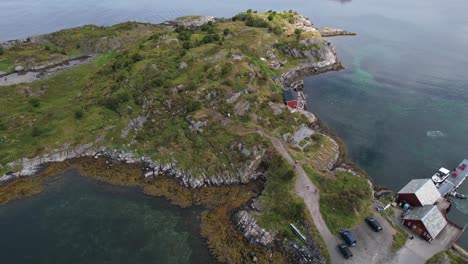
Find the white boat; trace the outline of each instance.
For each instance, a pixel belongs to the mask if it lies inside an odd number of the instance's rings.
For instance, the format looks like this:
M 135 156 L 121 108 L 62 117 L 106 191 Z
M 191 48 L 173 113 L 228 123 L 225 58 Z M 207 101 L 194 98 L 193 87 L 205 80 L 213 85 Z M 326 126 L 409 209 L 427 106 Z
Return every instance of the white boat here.
M 432 180 L 436 185 L 441 183 L 445 181 L 449 176 L 450 174 L 450 170 L 447 169 L 442 167 L 432 176 Z

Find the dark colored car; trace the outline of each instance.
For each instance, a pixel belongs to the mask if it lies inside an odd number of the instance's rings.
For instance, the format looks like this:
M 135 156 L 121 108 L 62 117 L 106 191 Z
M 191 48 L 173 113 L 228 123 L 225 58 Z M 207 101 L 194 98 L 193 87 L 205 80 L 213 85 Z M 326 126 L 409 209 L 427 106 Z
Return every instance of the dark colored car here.
M 382 226 L 380 224 L 375 218 L 371 217 L 366 217 L 365 221 L 367 222 L 372 229 L 376 232 L 378 232 L 382 230 Z
M 340 230 L 340 232 L 339 232 L 342 237 L 349 246 L 355 246 L 356 244 L 356 240 L 353 235 L 352 235 L 350 231 L 346 230 Z
M 340 251 L 346 259 L 348 259 L 353 256 L 353 254 L 349 248 L 346 244 L 339 244 L 338 247 Z

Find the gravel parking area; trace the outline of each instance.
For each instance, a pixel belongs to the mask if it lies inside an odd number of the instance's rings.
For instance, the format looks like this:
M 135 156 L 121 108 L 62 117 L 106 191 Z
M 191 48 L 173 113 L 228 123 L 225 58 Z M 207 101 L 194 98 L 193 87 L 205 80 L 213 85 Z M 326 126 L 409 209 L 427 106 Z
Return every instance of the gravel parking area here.
M 378 214 L 373 215 L 379 222 L 384 229 L 380 232 L 374 232 L 365 221 L 358 226 L 350 230 L 358 242 L 355 247 L 350 248 L 354 256 L 346 260 L 343 256 L 341 261 L 336 263 L 372 264 L 377 263 L 398 263 L 396 254 L 391 251 L 392 237 L 396 232 L 389 223 Z M 340 236 L 337 236 L 339 242 L 345 243 Z M 340 255 L 338 248 L 336 247 L 330 250 L 336 250 Z

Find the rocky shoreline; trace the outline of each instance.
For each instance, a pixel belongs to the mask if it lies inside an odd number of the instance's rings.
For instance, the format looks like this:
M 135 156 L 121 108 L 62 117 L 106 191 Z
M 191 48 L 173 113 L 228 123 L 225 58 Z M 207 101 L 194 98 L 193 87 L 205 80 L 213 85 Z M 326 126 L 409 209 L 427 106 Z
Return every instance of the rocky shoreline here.
M 340 29 L 332 28 L 324 27 L 326 28 L 322 28 L 318 29 L 322 37 L 326 37 L 341 36 L 352 36 L 357 34 L 355 33 Z
M 0 87 L 5 86 L 18 84 L 25 83 L 31 83 L 36 81 L 43 80 L 47 79 L 53 76 L 83 64 L 91 63 L 96 56 L 86 55 L 71 59 L 63 60 L 57 62 L 53 62 L 45 65 L 35 67 L 25 68 L 21 66 L 16 66 L 14 73 L 8 73 L 0 74 Z

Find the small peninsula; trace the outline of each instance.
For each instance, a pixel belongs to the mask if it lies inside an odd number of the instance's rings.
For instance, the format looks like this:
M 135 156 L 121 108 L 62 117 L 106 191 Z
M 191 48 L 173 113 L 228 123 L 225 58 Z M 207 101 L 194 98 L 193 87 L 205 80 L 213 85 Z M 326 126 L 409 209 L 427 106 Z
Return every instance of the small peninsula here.
M 148 196 L 163 196 L 175 205 L 183 207 L 199 205 L 204 208 L 201 218 L 201 234 L 215 259 L 222 263 L 334 263 L 342 258 L 336 247 L 336 234 L 343 228 L 352 228 L 362 223 L 365 217 L 372 214 L 373 200 L 389 193 L 375 189 L 365 173 L 346 159 L 344 144 L 313 114 L 303 109 L 287 107 L 283 94 L 286 90 L 303 95 L 303 77 L 343 69 L 334 49 L 324 37 L 355 34 L 344 30 L 315 27 L 309 19 L 293 11 L 259 13 L 249 9 L 229 19 L 206 16 L 188 16 L 158 24 L 127 22 L 107 27 L 88 25 L 24 39 L 0 43 L 0 88 L 2 92 L 0 116 L 0 205 L 43 192 L 44 182 L 65 170 L 73 168 L 96 180 L 121 186 L 137 186 Z M 385 242 L 392 257 L 406 243 L 406 233 L 383 220 L 388 228 L 394 230 Z

